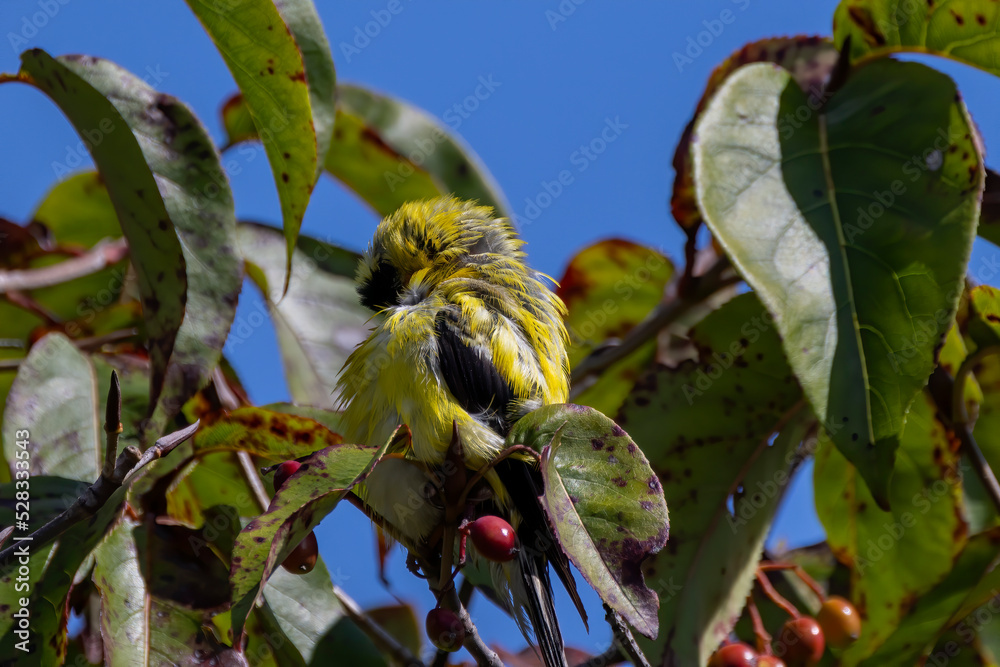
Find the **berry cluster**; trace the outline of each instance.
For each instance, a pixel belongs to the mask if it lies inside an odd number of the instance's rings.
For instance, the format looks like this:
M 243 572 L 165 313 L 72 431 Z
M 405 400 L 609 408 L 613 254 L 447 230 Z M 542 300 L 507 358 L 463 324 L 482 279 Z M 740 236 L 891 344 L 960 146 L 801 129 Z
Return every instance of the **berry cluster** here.
M 464 552 L 466 538 L 471 539 L 476 550 L 482 557 L 494 562 L 508 562 L 517 555 L 517 541 L 515 531 L 507 521 L 500 517 L 492 515 L 485 515 L 461 527 L 460 552 Z M 443 607 L 437 607 L 429 612 L 426 618 L 425 627 L 428 637 L 434 646 L 443 651 L 454 652 L 461 648 L 465 639 L 465 628 L 455 612 Z
M 757 640 L 757 650 L 742 642 L 729 642 L 720 647 L 710 658 L 709 667 L 807 667 L 819 663 L 827 645 L 837 649 L 846 647 L 860 636 L 861 624 L 858 612 L 850 602 L 838 596 L 826 596 L 822 590 L 799 566 L 765 562 L 757 571 L 757 580 L 766 596 L 792 616 L 783 626 L 775 642 L 765 630 L 752 595 L 748 597 L 747 604 Z M 794 606 L 774 590 L 764 572 L 791 568 L 824 601 L 815 618 L 801 614 Z

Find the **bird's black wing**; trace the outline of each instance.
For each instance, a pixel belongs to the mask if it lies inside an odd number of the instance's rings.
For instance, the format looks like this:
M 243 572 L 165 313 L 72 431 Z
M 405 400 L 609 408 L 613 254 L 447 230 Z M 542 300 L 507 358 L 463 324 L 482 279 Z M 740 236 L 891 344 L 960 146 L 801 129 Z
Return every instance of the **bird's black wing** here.
M 468 342 L 468 337 L 463 330 L 458 312 L 453 309 L 444 309 L 438 313 L 435 322 L 437 340 L 439 370 L 454 398 L 470 414 L 481 415 L 490 428 L 502 435 L 506 435 L 510 427 L 507 416 L 509 407 L 515 396 L 513 387 L 504 379 L 490 358 Z

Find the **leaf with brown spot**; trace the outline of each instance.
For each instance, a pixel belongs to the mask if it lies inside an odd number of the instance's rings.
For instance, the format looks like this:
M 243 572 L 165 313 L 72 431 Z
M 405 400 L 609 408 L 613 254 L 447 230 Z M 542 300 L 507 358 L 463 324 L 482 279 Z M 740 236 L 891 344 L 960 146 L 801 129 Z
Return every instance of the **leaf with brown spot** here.
M 306 66 L 303 50 L 310 51 L 310 77 L 315 79 L 316 91 L 325 98 L 316 100 L 321 111 L 332 102 L 333 68 L 326 40 L 315 26 L 302 33 L 302 49 L 273 0 L 248 0 L 238 3 L 223 4 L 201 0 L 187 0 L 188 5 L 214 42 L 241 92 L 258 135 L 263 137 L 263 144 L 274 176 L 281 207 L 286 250 L 286 270 L 291 268 L 293 250 L 312 191 L 317 179 L 319 166 L 317 128 L 314 124 L 310 86 L 304 74 Z M 300 27 L 310 14 L 309 9 L 296 0 L 289 0 L 282 5 L 293 24 Z M 330 115 L 324 112 L 318 115 L 323 133 L 329 130 L 325 119 Z M 280 178 L 281 173 L 289 174 L 287 180 Z
M 908 408 L 933 371 L 935 349 L 945 334 L 961 293 L 977 220 L 984 175 L 979 138 L 951 78 L 918 63 L 881 59 L 851 72 L 844 84 L 816 109 L 787 71 L 765 64 L 748 64 L 729 77 L 698 122 L 699 140 L 693 148 L 699 204 L 713 235 L 774 317 L 790 363 L 812 407 L 840 451 L 852 461 L 882 507 L 888 502 L 888 486 Z M 803 121 L 790 122 L 803 109 Z
M 947 576 L 966 542 L 967 528 L 962 515 L 962 486 L 958 470 L 959 458 L 952 448 L 944 427 L 936 418 L 934 404 L 922 391 L 913 403 L 900 441 L 899 458 L 890 488 L 891 513 L 880 510 L 856 469 L 827 441 L 817 450 L 813 480 L 817 512 L 826 531 L 830 546 L 840 561 L 852 569 L 850 596 L 865 620 L 860 638 L 843 653 L 844 664 L 853 664 L 873 654 L 898 628 L 908 610 L 909 601 L 920 598 Z
M 656 250 L 622 239 L 607 239 L 583 249 L 571 259 L 559 284 L 558 293 L 568 307 L 565 322 L 570 337 L 569 356 L 571 369 L 593 351 L 596 346 L 611 338 L 621 338 L 646 317 L 662 300 L 665 287 L 673 275 L 673 266 L 669 259 Z M 653 361 L 656 349 L 656 341 L 650 341 L 600 375 L 595 384 L 572 398 L 577 403 L 590 406 L 607 414 L 614 414 L 634 385 L 639 376 Z
M 277 491 L 267 511 L 249 523 L 239 534 L 234 547 L 230 577 L 232 589 L 232 621 L 234 637 L 240 637 L 248 614 L 261 594 L 262 585 L 274 570 L 306 535 L 314 529 L 320 522 L 373 467 L 401 432 L 408 435 L 408 431 L 399 430 L 380 448 L 346 444 L 333 445 L 315 453 L 304 460 L 299 470 Z M 265 538 L 260 544 L 256 538 Z
M 1000 44 L 1000 4 L 978 0 L 948 0 L 946 8 L 944 1 L 886 0 L 842 0 L 834 13 L 834 39 L 839 49 L 850 36 L 850 57 L 858 64 L 897 53 L 927 53 L 949 58 L 982 69 L 995 75 L 1000 75 L 1000 63 L 995 56 Z
M 409 103 L 355 85 L 340 85 L 339 90 L 338 109 L 343 115 L 352 117 L 351 126 L 357 129 L 353 135 L 350 128 L 341 138 L 335 138 L 325 162 L 327 170 L 349 185 L 361 175 L 355 159 L 364 155 L 372 159 L 382 150 L 393 162 L 387 166 L 382 159 L 364 167 L 370 179 L 377 173 L 377 179 L 369 181 L 370 189 L 355 191 L 384 215 L 393 211 L 414 193 L 407 191 L 407 183 L 414 166 L 424 171 L 434 184 L 437 193 L 427 193 L 415 198 L 425 198 L 450 193 L 460 198 L 477 200 L 480 204 L 493 207 L 500 216 L 510 217 L 511 209 L 498 185 L 474 152 L 438 120 Z M 348 143 L 343 140 L 352 136 L 356 143 Z
M 21 74 L 56 103 L 79 132 L 99 133 L 103 140 L 92 145 L 91 154 L 106 186 L 128 244 L 130 256 L 137 273 L 152 361 L 151 396 L 155 399 L 158 395 L 185 311 L 187 286 L 184 255 L 176 232 L 170 224 L 163 228 L 158 224 L 171 218 L 142 148 L 117 107 L 85 77 L 88 66 L 99 61 L 88 57 L 53 58 L 42 50 L 34 49 L 22 54 Z
M 599 411 L 579 406 L 549 405 L 533 411 L 515 423 L 506 443 L 527 445 L 541 452 L 541 469 L 544 486 L 542 505 L 562 549 L 604 601 L 641 633 L 654 638 L 657 633 L 657 595 L 644 584 L 641 568 L 644 561 L 659 551 L 667 541 L 669 530 L 668 510 L 656 477 L 643 454 L 627 434 Z M 595 437 L 604 443 L 600 450 L 592 446 Z
M 920 662 L 921 657 L 928 654 L 945 629 L 963 621 L 979 607 L 994 597 L 1000 582 L 1000 567 L 996 567 L 998 559 L 997 544 L 1000 539 L 1000 528 L 995 528 L 988 532 L 972 537 L 958 556 L 952 569 L 945 579 L 916 601 L 893 632 L 870 657 L 859 663 L 863 667 L 909 667 Z M 966 629 L 977 628 L 982 623 L 976 618 L 966 622 Z
M 969 293 L 969 308 L 968 321 L 966 327 L 967 334 L 975 344 L 977 349 L 989 347 L 1000 346 L 1000 292 L 997 288 L 986 285 L 972 287 Z
M 196 457 L 215 451 L 242 451 L 273 461 L 281 461 L 298 458 L 332 445 L 340 444 L 343 439 L 323 425 L 309 418 L 252 407 L 246 407 L 232 411 L 198 432 L 193 439 L 193 450 Z
M 70 61 L 66 65 L 112 102 L 133 132 L 144 139 L 142 146 L 146 161 L 153 174 L 182 247 L 187 286 L 185 314 L 159 388 L 154 384 L 152 397 L 156 404 L 143 437 L 147 445 L 160 436 L 163 427 L 179 410 L 181 405 L 206 384 L 221 355 L 221 351 L 235 314 L 236 303 L 242 284 L 242 268 L 236 245 L 236 223 L 232 195 L 216 149 L 204 128 L 188 108 L 173 97 L 160 93 L 123 69 L 105 60 L 90 59 L 86 61 Z M 153 365 L 153 382 L 158 382 L 161 369 Z
M 103 408 L 105 402 L 108 377 L 97 379 L 86 355 L 81 352 L 62 334 L 54 333 L 45 336 L 32 348 L 27 358 L 20 365 L 5 406 L 3 417 L 3 435 L 4 455 L 10 463 L 12 474 L 18 450 L 31 452 L 29 472 L 33 475 L 53 475 L 91 483 L 100 475 L 104 457 Z M 20 430 L 28 431 L 28 436 L 16 437 Z M 20 440 L 24 447 L 16 445 Z
M 95 552 L 94 583 L 100 591 L 102 604 L 101 627 L 106 657 L 110 664 L 124 664 L 145 667 L 164 664 L 179 664 L 215 660 L 227 647 L 204 629 L 211 626 L 211 615 L 204 611 L 192 610 L 158 596 L 148 585 L 142 569 L 152 555 L 146 551 L 153 546 L 147 543 L 146 525 L 124 519 Z
M 732 628 L 750 590 L 761 549 L 782 492 L 789 479 L 792 458 L 785 457 L 798 443 L 811 418 L 807 411 L 789 421 L 802 401 L 802 392 L 792 376 L 772 321 L 755 294 L 744 294 L 731 299 L 696 325 L 688 336 L 699 357 L 673 368 L 657 365 L 641 378 L 621 409 L 617 418 L 647 455 L 657 474 L 671 512 L 672 536 L 664 549 L 643 568 L 647 583 L 660 595 L 660 634 L 655 643 L 638 639 L 647 656 L 673 660 L 676 665 L 703 664 Z M 743 493 L 733 500 L 734 515 L 728 508 L 728 500 L 742 487 Z M 772 447 L 768 445 L 776 431 L 780 432 Z

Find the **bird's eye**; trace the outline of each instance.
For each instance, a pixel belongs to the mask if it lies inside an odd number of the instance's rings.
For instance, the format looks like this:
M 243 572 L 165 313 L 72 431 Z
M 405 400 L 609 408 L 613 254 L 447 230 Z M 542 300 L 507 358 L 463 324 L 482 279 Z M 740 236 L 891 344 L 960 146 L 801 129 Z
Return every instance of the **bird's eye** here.
M 382 261 L 377 266 L 367 281 L 360 284 L 357 291 L 363 306 L 377 312 L 381 309 L 399 304 L 402 282 L 398 271 L 388 261 Z

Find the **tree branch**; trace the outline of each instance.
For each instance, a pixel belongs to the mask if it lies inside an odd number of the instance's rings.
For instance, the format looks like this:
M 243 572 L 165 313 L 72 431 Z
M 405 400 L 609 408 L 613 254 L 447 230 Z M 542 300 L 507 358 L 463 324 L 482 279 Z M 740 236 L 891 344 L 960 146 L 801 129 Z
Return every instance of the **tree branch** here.
M 504 667 L 503 663 L 497 654 L 482 639 L 466 608 L 461 602 L 454 586 L 450 586 L 444 595 L 448 602 L 449 606 L 453 607 L 462 623 L 466 632 L 464 646 L 473 657 L 479 667 Z
M 168 454 L 178 445 L 187 439 L 198 429 L 199 421 L 186 428 L 163 437 L 142 454 L 135 446 L 129 446 L 119 454 L 113 469 L 110 475 L 101 474 L 95 483 L 88 487 L 78 499 L 67 509 L 27 537 L 37 546 L 42 546 L 56 539 L 77 523 L 93 517 L 108 501 L 117 490 L 128 482 L 130 476 L 152 461 Z M 12 546 L 0 552 L 0 567 L 5 567 L 13 561 L 15 548 Z
M 112 240 L 106 239 L 100 241 L 88 251 L 81 255 L 50 266 L 32 269 L 0 271 L 0 293 L 29 290 L 52 286 L 94 273 L 123 260 L 128 254 L 128 248 L 125 238 Z
M 102 471 L 102 477 L 111 477 L 116 466 L 116 462 L 119 437 L 123 430 L 121 419 L 122 404 L 120 383 L 116 370 L 111 371 L 111 380 L 106 407 L 106 417 L 104 427 L 107 439 L 104 465 Z
M 703 302 L 719 291 L 741 281 L 741 277 L 734 273 L 728 259 L 720 257 L 706 273 L 696 278 L 696 283 L 688 294 L 660 304 L 647 318 L 630 330 L 617 345 L 601 345 L 579 363 L 571 374 L 571 384 L 575 386 L 590 375 L 596 374 L 624 358 L 652 339 L 663 329 L 673 323 L 697 305 Z

